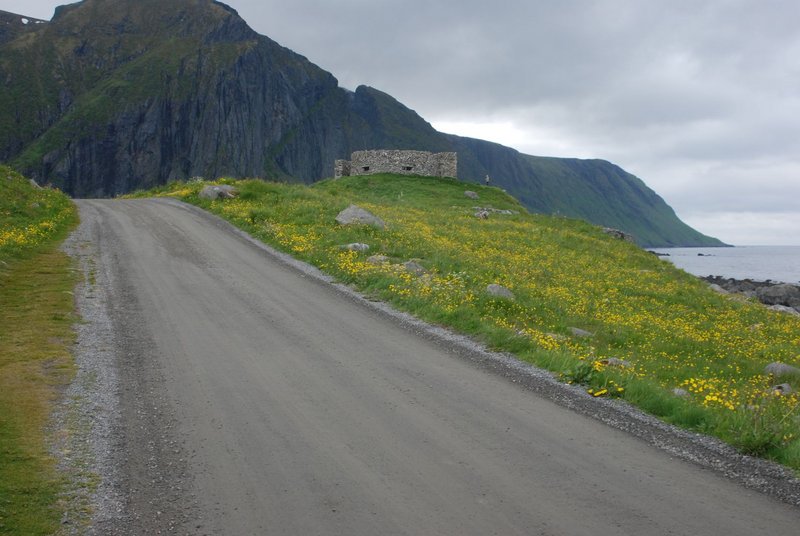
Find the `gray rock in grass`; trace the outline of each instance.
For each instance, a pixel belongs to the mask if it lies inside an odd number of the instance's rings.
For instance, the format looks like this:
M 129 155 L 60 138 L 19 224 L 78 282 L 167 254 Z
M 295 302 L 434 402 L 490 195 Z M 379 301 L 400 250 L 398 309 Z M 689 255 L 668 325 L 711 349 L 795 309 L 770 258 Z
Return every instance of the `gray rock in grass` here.
M 370 225 L 381 229 L 385 229 L 385 222 L 381 219 L 370 212 L 356 205 L 352 204 L 350 206 L 340 212 L 334 220 L 341 225 L 355 225 L 353 224 Z
M 511 290 L 504 286 L 497 284 L 491 284 L 486 287 L 486 291 L 490 296 L 497 297 L 510 300 L 514 300 L 515 296 Z
M 341 246 L 339 248 L 353 251 L 362 252 L 366 251 L 370 249 L 370 245 L 363 243 L 352 243 Z
M 595 335 L 591 332 L 575 327 L 568 327 L 569 331 L 575 336 L 582 338 L 586 338 L 594 336 Z
M 800 377 L 800 368 L 794 367 L 794 366 L 779 362 L 774 362 L 769 364 L 765 368 L 765 374 L 772 375 L 775 377 L 790 376 Z
M 227 185 L 207 185 L 199 192 L 199 197 L 203 199 L 213 200 L 224 199 L 230 199 L 235 197 L 238 195 L 238 191 L 233 186 Z

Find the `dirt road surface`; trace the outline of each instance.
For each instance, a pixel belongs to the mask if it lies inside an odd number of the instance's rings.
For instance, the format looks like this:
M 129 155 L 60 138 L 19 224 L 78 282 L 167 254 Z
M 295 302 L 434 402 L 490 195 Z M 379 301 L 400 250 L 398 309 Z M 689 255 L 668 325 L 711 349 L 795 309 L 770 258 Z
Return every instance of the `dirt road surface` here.
M 292 268 L 213 217 L 170 200 L 79 201 L 83 237 L 97 250 L 96 269 L 104 284 L 115 334 L 113 343 L 120 386 L 120 418 L 113 456 L 119 475 L 113 485 L 124 498 L 120 511 L 95 525 L 98 534 L 455 535 L 705 534 L 710 535 L 796 534 L 800 525 L 800 510 L 701 467 L 676 458 L 638 438 L 555 403 L 521 383 L 461 355 L 461 350 L 425 336 L 324 282 Z

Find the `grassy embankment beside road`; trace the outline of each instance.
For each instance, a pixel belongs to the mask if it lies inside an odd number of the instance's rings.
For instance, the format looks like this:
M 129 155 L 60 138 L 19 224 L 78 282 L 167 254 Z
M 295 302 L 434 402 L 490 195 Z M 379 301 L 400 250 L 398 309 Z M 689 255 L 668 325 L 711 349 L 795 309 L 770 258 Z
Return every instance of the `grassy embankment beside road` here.
M 27 179 L 0 165 L 0 534 L 53 534 L 59 526 L 58 494 L 61 488 L 61 482 L 46 446 L 45 429 L 59 390 L 72 376 L 73 364 L 70 348 L 74 340 L 73 290 L 75 278 L 69 257 L 58 250 L 58 246 L 77 222 L 77 213 L 70 199 L 57 190 L 35 188 Z
M 206 202 L 196 195 L 205 183 L 171 184 L 141 195 L 171 195 L 208 209 L 269 244 L 317 266 L 342 281 L 428 321 L 450 327 L 555 372 L 567 382 L 581 384 L 590 395 L 622 398 L 671 423 L 719 437 L 749 454 L 769 457 L 800 471 L 800 384 L 797 378 L 774 378 L 764 373 L 764 366 L 774 361 L 800 366 L 800 318 L 770 311 L 759 304 L 711 292 L 705 283 L 634 245 L 607 236 L 598 228 L 580 221 L 528 214 L 518 202 L 498 189 L 467 185 L 453 180 L 394 176 L 370 176 L 324 181 L 310 187 L 253 181 L 226 181 L 240 190 L 239 198 Z M 386 230 L 365 226 L 339 226 L 335 221 L 336 214 L 353 202 L 386 220 Z M 513 300 L 489 296 L 485 288 L 492 283 L 504 285 L 516 294 Z M 513 215 L 493 214 L 487 219 L 476 219 L 474 206 L 520 211 Z M 429 272 L 419 277 L 404 269 L 401 263 L 415 258 Z M 795 393 L 780 396 L 772 386 L 789 381 Z M 341 245 L 358 242 L 371 246 L 366 253 L 343 249 Z M 378 253 L 389 258 L 387 262 L 372 263 L 367 258 Z M 464 197 L 465 189 L 477 190 L 479 201 Z M 590 336 L 577 336 L 572 327 L 591 332 Z

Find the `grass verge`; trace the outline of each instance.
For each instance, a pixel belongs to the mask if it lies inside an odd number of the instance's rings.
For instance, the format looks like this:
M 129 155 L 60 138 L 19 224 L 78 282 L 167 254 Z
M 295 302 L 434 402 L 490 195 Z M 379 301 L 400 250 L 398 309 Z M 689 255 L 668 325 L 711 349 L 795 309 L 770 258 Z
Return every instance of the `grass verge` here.
M 481 340 L 491 348 L 512 352 L 522 359 L 559 373 L 565 382 L 581 384 L 591 396 L 623 398 L 666 421 L 721 438 L 749 454 L 768 457 L 800 470 L 799 378 L 775 378 L 763 372 L 766 364 L 777 361 L 800 366 L 800 318 L 771 311 L 754 302 L 716 294 L 705 283 L 634 245 L 606 236 L 599 228 L 580 221 L 528 214 L 517 201 L 499 190 L 442 179 L 395 176 L 370 176 L 324 181 L 310 187 L 253 181 L 235 182 L 240 194 L 237 199 L 206 201 L 197 196 L 204 183 L 172 184 L 141 195 L 172 195 L 216 213 L 261 240 L 321 268 L 342 281 L 425 320 L 450 327 Z M 335 215 L 353 202 L 369 210 L 387 222 L 386 228 L 337 225 Z M 489 284 L 500 284 L 514 291 L 514 299 L 497 298 L 486 291 Z M 513 211 L 509 213 L 491 212 L 487 220 L 474 217 L 477 207 Z M 421 275 L 407 269 L 403 264 L 413 259 L 426 270 Z M 354 243 L 368 244 L 369 251 L 353 251 L 343 246 Z M 479 193 L 477 201 L 464 196 L 467 187 Z M 782 382 L 789 385 L 782 393 L 773 387 Z
M 70 348 L 74 341 L 73 289 L 75 277 L 69 257 L 58 250 L 58 245 L 77 222 L 77 214 L 72 203 L 66 196 L 54 190 L 34 188 L 26 179 L 0 165 L 0 437 L 0 534 L 52 534 L 58 528 L 61 514 L 58 502 L 62 484 L 46 445 L 46 426 L 60 389 L 73 375 L 73 363 Z

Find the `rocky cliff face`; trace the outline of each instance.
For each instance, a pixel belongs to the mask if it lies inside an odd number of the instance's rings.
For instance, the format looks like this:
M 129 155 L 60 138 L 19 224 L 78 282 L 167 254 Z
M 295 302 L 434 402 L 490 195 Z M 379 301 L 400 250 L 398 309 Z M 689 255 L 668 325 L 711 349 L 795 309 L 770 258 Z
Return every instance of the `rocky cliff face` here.
M 20 15 L 0 13 L 0 157 L 42 182 L 53 183 L 75 196 L 111 196 L 175 179 L 203 176 L 257 177 L 312 182 L 332 175 L 334 159 L 347 157 L 356 150 L 385 148 L 459 152 L 459 178 L 476 182 L 487 174 L 536 212 L 555 212 L 626 230 L 648 245 L 710 245 L 715 242 L 682 224 L 667 205 L 640 181 L 608 163 L 562 159 L 538 159 L 495 144 L 438 133 L 421 117 L 385 93 L 363 86 L 352 92 L 339 87 L 336 79 L 301 56 L 252 31 L 233 9 L 212 0 L 88 0 L 60 8 L 50 23 L 22 24 Z

